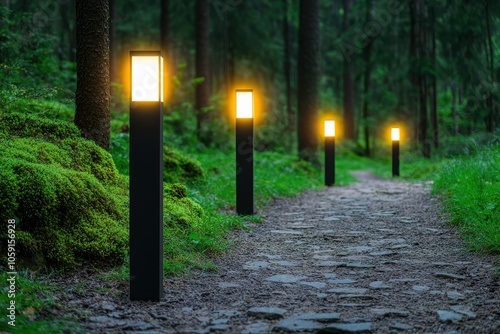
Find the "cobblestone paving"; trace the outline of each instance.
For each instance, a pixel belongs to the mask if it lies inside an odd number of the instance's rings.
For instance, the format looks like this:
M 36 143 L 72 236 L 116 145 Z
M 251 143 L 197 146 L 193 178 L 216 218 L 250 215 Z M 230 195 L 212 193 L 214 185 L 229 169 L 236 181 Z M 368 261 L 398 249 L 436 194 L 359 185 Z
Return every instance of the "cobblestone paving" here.
M 165 299 L 159 303 L 129 303 L 127 295 L 105 299 L 91 305 L 93 315 L 82 319 L 90 332 L 124 333 L 292 333 L 296 332 L 335 333 L 500 333 L 500 288 L 492 258 L 468 252 L 459 235 L 444 223 L 437 200 L 429 195 L 430 185 L 423 183 L 414 184 L 375 179 L 366 173 L 356 173 L 361 182 L 345 187 L 335 187 L 316 192 L 307 192 L 297 198 L 279 201 L 262 210 L 263 224 L 250 224 L 251 230 L 233 232 L 234 249 L 217 259 L 218 273 L 195 273 L 187 279 L 176 278 L 165 281 Z

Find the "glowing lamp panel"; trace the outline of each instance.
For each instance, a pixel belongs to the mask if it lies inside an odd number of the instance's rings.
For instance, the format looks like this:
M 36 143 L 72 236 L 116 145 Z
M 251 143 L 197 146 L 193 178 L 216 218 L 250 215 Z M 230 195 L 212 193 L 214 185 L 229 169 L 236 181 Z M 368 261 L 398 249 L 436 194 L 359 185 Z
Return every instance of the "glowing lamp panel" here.
M 325 126 L 324 131 L 325 138 L 326 137 L 335 137 L 335 121 L 330 120 L 326 120 L 324 126 Z
M 157 56 L 131 56 L 132 68 L 132 101 L 163 101 L 163 89 L 159 89 L 162 83 L 162 75 L 161 71 L 163 66 L 161 57 Z
M 253 92 L 247 91 L 237 91 L 236 94 L 236 117 L 239 118 L 253 118 Z
M 400 129 L 398 128 L 392 128 L 391 135 L 392 140 L 395 141 L 399 141 L 400 139 Z

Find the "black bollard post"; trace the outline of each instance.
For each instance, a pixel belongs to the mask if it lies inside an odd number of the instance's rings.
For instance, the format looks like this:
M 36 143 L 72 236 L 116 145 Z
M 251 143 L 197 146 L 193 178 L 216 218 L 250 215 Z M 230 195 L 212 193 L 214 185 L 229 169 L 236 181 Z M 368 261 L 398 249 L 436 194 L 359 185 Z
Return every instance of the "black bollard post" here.
M 131 84 L 130 119 L 130 266 L 130 300 L 135 301 L 160 301 L 163 296 L 163 114 L 162 110 L 163 100 L 162 74 L 163 66 L 163 59 L 160 52 L 138 51 L 131 51 Z

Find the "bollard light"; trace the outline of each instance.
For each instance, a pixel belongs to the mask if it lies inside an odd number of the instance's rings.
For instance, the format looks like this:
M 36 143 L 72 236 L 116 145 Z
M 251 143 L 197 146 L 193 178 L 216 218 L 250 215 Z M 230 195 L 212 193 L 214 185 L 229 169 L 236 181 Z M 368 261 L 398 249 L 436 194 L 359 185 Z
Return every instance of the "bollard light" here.
M 236 210 L 239 215 L 254 215 L 254 176 L 253 153 L 254 149 L 253 140 L 253 111 L 254 107 L 253 94 L 253 90 L 249 89 L 242 90 L 238 89 L 236 92 Z
M 324 124 L 325 150 L 325 186 L 331 186 L 335 184 L 335 120 L 325 120 Z
M 400 146 L 400 129 L 398 128 L 392 128 L 391 130 L 392 146 L 392 173 L 393 177 L 401 176 L 400 175 L 400 160 L 399 156 Z
M 163 296 L 163 109 L 163 59 L 160 51 L 130 51 L 131 69 L 130 129 L 130 271 L 130 300 L 159 301 Z

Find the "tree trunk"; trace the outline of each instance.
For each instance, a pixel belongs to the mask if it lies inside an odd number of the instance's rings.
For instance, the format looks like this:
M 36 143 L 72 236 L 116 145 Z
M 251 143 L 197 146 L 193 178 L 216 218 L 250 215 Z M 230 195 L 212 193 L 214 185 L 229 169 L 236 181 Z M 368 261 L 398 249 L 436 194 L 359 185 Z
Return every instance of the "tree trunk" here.
M 93 141 L 108 151 L 110 142 L 110 87 L 109 72 L 110 68 L 109 55 L 109 2 L 105 0 L 76 0 L 76 9 L 77 53 L 77 87 L 75 101 L 76 106 L 75 123 L 81 131 L 83 137 Z
M 420 128 L 422 149 L 424 157 L 430 157 L 430 151 L 431 147 L 428 141 L 427 133 L 428 127 L 428 104 L 427 106 L 428 96 L 427 79 L 422 67 L 422 59 L 425 59 L 426 55 L 426 33 L 427 31 L 425 23 L 426 7 L 425 0 L 420 0 L 418 8 L 419 31 L 419 46 L 418 50 L 419 64 L 418 73 L 420 92 Z
M 287 121 L 288 121 L 287 128 L 290 137 L 288 141 L 290 143 L 288 149 L 289 153 L 291 153 L 293 145 L 293 122 L 294 118 L 292 104 L 292 97 L 291 74 L 291 48 L 289 20 L 289 0 L 282 0 L 283 4 L 283 12 L 284 10 L 283 19 L 283 28 L 284 50 L 284 72 L 286 89 L 286 93 Z
M 116 17 L 116 0 L 109 0 L 110 20 L 109 38 L 110 48 L 110 82 L 119 82 L 118 73 L 119 73 L 118 68 L 117 46 L 116 43 L 116 21 L 115 23 Z
M 495 129 L 495 112 L 493 104 L 493 96 L 491 91 L 493 83 L 494 77 L 494 51 L 492 38 L 491 25 L 491 15 L 489 5 L 490 0 L 484 0 L 485 13 L 486 19 L 487 38 L 488 44 L 489 61 L 488 68 L 489 72 L 488 83 L 491 87 L 488 87 L 488 94 L 487 101 L 488 109 L 488 114 L 486 118 L 486 131 L 493 133 Z
M 365 67 L 364 76 L 363 99 L 362 116 L 364 127 L 365 151 L 365 156 L 371 156 L 370 140 L 369 101 L 368 97 L 370 92 L 370 85 L 372 64 L 371 63 L 371 55 L 373 43 L 373 39 L 363 50 L 363 58 Z M 366 23 L 370 22 L 372 18 L 371 11 L 372 13 L 372 0 L 367 0 Z
M 350 61 L 344 56 L 344 93 L 343 97 L 344 113 L 344 134 L 345 138 L 352 140 L 356 140 L 355 121 L 355 110 L 354 87 L 354 82 L 351 75 L 352 70 Z M 351 11 L 352 5 L 352 0 L 343 0 L 344 11 L 343 24 L 343 33 L 345 34 L 349 29 L 349 16 Z
M 418 0 L 412 0 L 409 2 L 410 16 L 410 66 L 409 73 L 411 88 L 409 93 L 410 109 L 414 119 L 416 141 L 420 142 L 421 135 L 419 127 L 418 100 L 416 92 L 419 92 L 418 67 L 418 42 L 419 38 L 418 5 Z
M 210 32 L 209 17 L 210 9 L 209 4 L 209 0 L 196 0 L 196 78 L 204 78 L 203 82 L 196 86 L 196 101 L 195 106 L 197 113 L 197 136 L 200 141 L 207 146 L 211 143 L 212 137 L 207 127 L 210 120 L 210 114 L 206 108 L 210 106 L 210 79 L 209 30 Z
M 433 5 L 430 8 L 431 32 L 431 47 L 433 66 L 434 71 L 433 72 L 431 80 L 432 80 L 431 113 L 431 117 L 433 133 L 433 143 L 436 150 L 439 146 L 439 130 L 438 126 L 439 120 L 438 116 L 437 85 L 437 61 L 436 42 L 435 19 L 436 21 L 435 13 L 435 9 Z
M 317 155 L 318 145 L 318 111 L 319 89 L 319 64 L 320 42 L 319 15 L 320 0 L 300 0 L 299 46 L 298 65 L 298 87 L 297 91 L 298 105 L 298 141 L 299 157 L 304 160 L 309 161 L 318 166 L 320 165 Z

